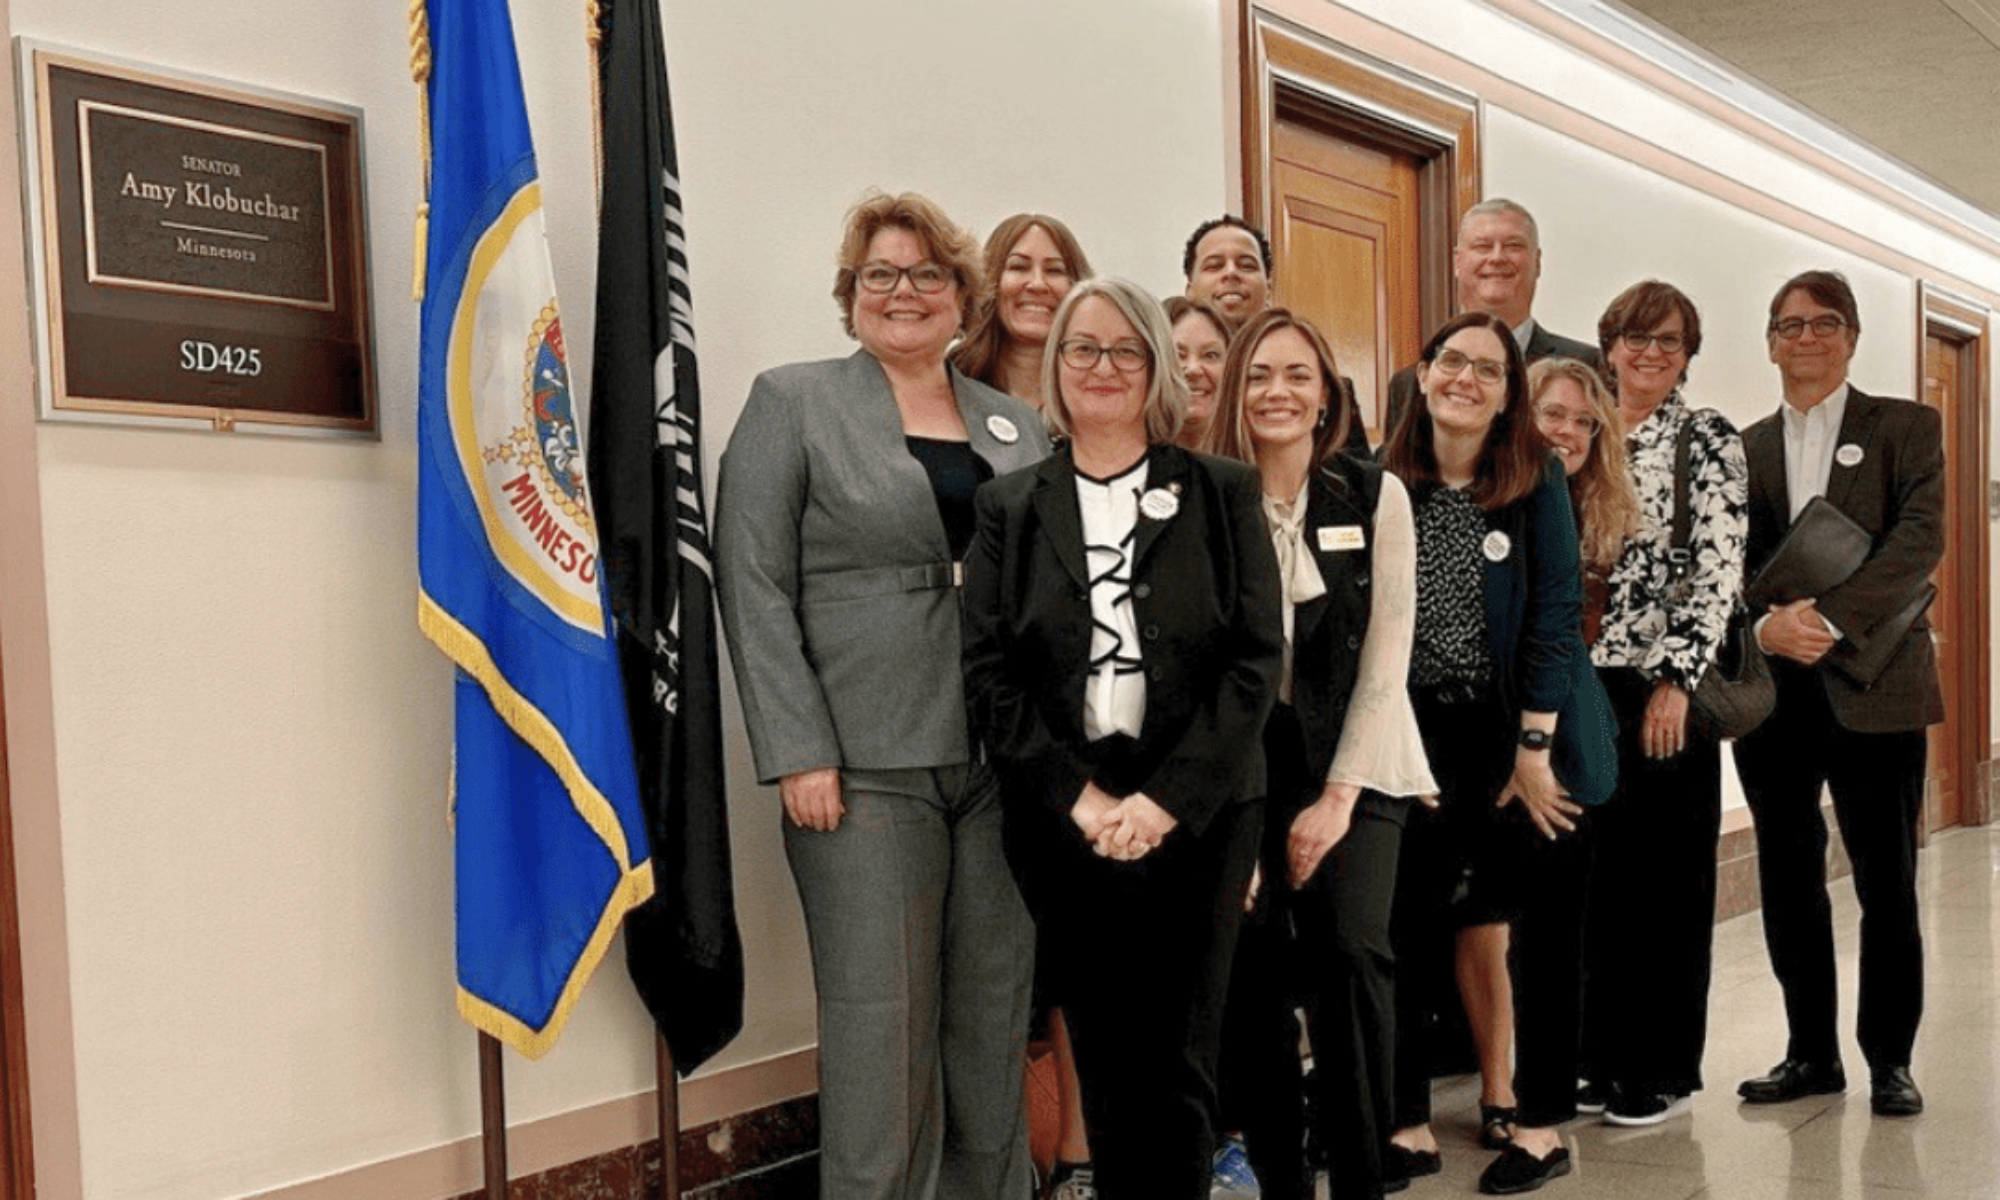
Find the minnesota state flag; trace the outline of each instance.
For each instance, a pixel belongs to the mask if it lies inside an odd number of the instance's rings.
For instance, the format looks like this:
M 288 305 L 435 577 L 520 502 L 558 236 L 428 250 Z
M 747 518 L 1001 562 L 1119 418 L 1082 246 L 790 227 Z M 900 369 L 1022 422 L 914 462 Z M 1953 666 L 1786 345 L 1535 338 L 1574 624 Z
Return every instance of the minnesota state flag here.
M 651 896 L 653 880 L 615 649 L 608 633 L 596 531 L 544 231 L 540 191 L 506 0 L 428 0 L 429 217 L 425 243 L 418 423 L 419 626 L 456 663 L 454 785 L 458 1006 L 465 1019 L 533 1059 L 551 1047 L 627 910 Z

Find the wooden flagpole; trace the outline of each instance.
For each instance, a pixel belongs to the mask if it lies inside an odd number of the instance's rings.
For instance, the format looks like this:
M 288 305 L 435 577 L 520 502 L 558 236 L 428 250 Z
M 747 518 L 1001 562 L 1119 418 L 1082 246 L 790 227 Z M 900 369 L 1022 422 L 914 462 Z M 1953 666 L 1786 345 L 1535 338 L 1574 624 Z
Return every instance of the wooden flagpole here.
M 672 1051 L 665 1038 L 656 1032 L 656 1071 L 658 1079 L 657 1100 L 657 1116 L 662 1144 L 662 1167 L 660 1187 L 656 1195 L 657 1200 L 680 1200 L 681 1193 L 678 1157 L 679 1109 L 678 1076 Z
M 502 1045 L 496 1038 L 482 1031 L 478 1035 L 484 1169 L 484 1191 L 486 1200 L 508 1200 L 507 1137 L 503 1076 Z

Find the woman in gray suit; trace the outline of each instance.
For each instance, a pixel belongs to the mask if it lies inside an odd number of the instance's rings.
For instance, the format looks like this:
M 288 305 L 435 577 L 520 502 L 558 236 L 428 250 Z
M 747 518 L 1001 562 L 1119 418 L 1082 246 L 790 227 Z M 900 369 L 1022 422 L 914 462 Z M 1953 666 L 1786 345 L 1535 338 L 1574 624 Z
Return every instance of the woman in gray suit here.
M 960 657 L 959 564 L 973 535 L 972 494 L 981 481 L 1041 459 L 1049 446 L 1033 409 L 947 369 L 944 352 L 978 302 L 978 246 L 929 200 L 910 194 L 870 196 L 849 214 L 833 293 L 861 350 L 845 359 L 783 366 L 758 377 L 721 462 L 716 521 L 717 580 L 758 779 L 780 786 L 787 854 L 801 895 L 818 988 L 822 1196 L 837 1200 L 1020 1197 L 1031 1188 L 1022 1080 L 1033 943 L 1032 923 L 1003 858 L 998 787 L 969 742 Z

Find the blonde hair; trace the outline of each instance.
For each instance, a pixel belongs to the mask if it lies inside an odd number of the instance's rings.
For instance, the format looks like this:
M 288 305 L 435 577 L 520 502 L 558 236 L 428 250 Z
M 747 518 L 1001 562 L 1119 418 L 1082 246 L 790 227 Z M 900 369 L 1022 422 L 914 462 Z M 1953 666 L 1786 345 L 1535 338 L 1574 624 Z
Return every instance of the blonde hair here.
M 1113 304 L 1147 346 L 1149 382 L 1143 405 L 1148 443 L 1158 445 L 1173 442 L 1186 420 L 1189 401 L 1186 381 L 1178 369 L 1169 322 L 1159 301 L 1135 283 L 1117 277 L 1098 277 L 1077 282 L 1058 308 L 1044 349 L 1042 371 L 1045 422 L 1056 435 L 1074 437 L 1067 401 L 1060 384 L 1060 348 L 1079 305 L 1096 296 Z
M 1539 360 L 1528 369 L 1528 388 L 1531 406 L 1557 381 L 1569 380 L 1578 386 L 1598 427 L 1581 468 L 1568 480 L 1580 530 L 1582 557 L 1587 565 L 1607 572 L 1621 556 L 1626 540 L 1642 526 L 1642 509 L 1630 475 L 1625 447 L 1625 432 L 1618 406 L 1596 369 L 1572 358 L 1552 357 Z
M 853 311 L 859 272 L 874 237 L 886 227 L 910 231 L 924 246 L 926 258 L 952 272 L 959 291 L 960 328 L 968 326 L 982 304 L 982 266 L 977 240 L 966 230 L 955 224 L 933 200 L 912 191 L 891 195 L 874 190 L 848 211 L 839 254 L 839 265 L 832 293 L 842 311 L 843 329 L 854 337 Z

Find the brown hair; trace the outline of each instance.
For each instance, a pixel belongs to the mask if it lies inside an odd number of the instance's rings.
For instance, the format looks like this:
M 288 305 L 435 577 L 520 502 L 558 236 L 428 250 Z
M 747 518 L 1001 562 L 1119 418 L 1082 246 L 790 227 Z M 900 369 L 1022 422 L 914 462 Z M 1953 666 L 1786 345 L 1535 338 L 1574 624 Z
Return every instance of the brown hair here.
M 1810 270 L 1795 276 L 1784 283 L 1773 297 L 1769 307 L 1767 331 L 1775 327 L 1785 301 L 1795 291 L 1804 291 L 1814 302 L 1839 314 L 1857 338 L 1861 329 L 1857 303 L 1850 284 L 1841 273 L 1825 270 Z
M 1568 481 L 1578 521 L 1584 564 L 1608 572 L 1622 555 L 1626 539 L 1642 526 L 1642 510 L 1629 471 L 1625 443 L 1625 428 L 1617 404 L 1597 371 L 1588 364 L 1564 356 L 1540 359 L 1528 369 L 1528 394 L 1531 405 L 1555 382 L 1566 379 L 1577 384 L 1598 427 L 1583 465 Z
M 876 191 L 866 196 L 848 212 L 838 258 L 839 266 L 832 292 L 842 312 L 843 329 L 854 337 L 853 308 L 857 287 L 857 275 L 874 237 L 885 228 L 904 229 L 918 238 L 930 260 L 952 272 L 959 291 L 961 327 L 969 323 L 981 303 L 980 264 L 977 244 L 971 234 L 951 221 L 936 203 L 914 191 L 891 195 Z
M 1348 411 L 1339 382 L 1340 375 L 1335 358 L 1325 338 L 1308 320 L 1283 308 L 1272 308 L 1253 315 L 1231 342 L 1218 392 L 1215 411 L 1207 427 L 1200 450 L 1255 465 L 1255 448 L 1247 415 L 1248 376 L 1252 359 L 1263 341 L 1276 332 L 1288 328 L 1297 330 L 1310 345 L 1320 369 L 1323 398 L 1322 416 L 1314 429 L 1311 462 L 1315 468 L 1345 444 L 1348 432 Z
M 1221 312 L 1208 301 L 1194 299 L 1182 294 L 1174 294 L 1164 298 L 1163 305 L 1170 327 L 1179 324 L 1182 319 L 1191 314 L 1199 315 L 1209 322 L 1227 345 L 1233 336 L 1228 322 Z
M 1042 213 L 1020 213 L 1004 219 L 990 234 L 985 245 L 980 307 L 966 326 L 966 335 L 949 356 L 953 366 L 969 377 L 997 386 L 998 366 L 1010 337 L 998 313 L 998 286 L 1013 248 L 1033 227 L 1043 229 L 1055 243 L 1073 283 L 1089 277 L 1093 271 L 1076 237 L 1064 223 Z
M 1488 328 L 1502 345 L 1506 363 L 1506 398 L 1487 433 L 1468 495 L 1482 510 L 1493 511 L 1530 495 L 1538 485 L 1549 455 L 1527 410 L 1525 372 L 1519 347 L 1506 323 L 1492 314 L 1468 311 L 1450 321 L 1431 336 L 1422 353 L 1420 379 L 1428 372 L 1446 341 L 1467 328 Z M 1381 451 L 1382 466 L 1412 487 L 1440 480 L 1427 395 L 1409 406 Z
M 1684 351 L 1690 363 L 1699 352 L 1702 341 L 1699 313 L 1691 300 L 1673 285 L 1657 280 L 1646 280 L 1630 286 L 1610 302 L 1600 319 L 1598 329 L 1599 347 L 1604 356 L 1612 390 L 1616 390 L 1615 371 L 1609 366 L 1611 349 L 1625 331 L 1648 333 L 1677 312 L 1682 316 Z M 1685 382 L 1687 368 L 1683 367 L 1681 382 Z

